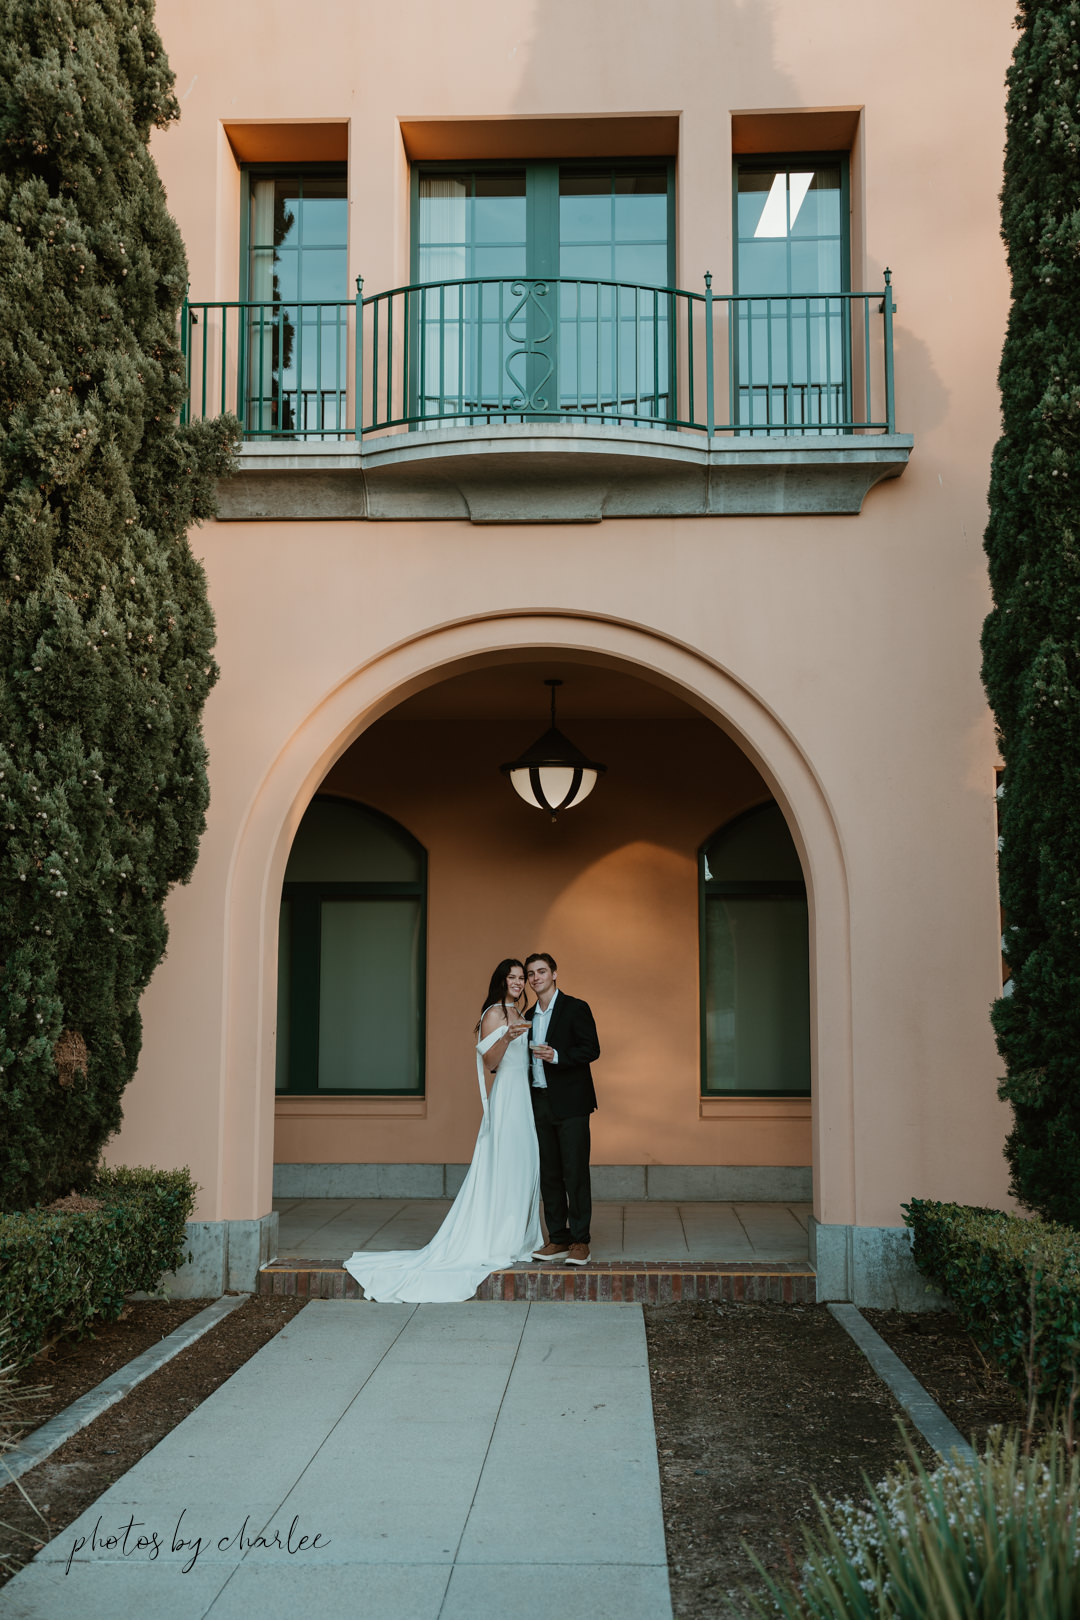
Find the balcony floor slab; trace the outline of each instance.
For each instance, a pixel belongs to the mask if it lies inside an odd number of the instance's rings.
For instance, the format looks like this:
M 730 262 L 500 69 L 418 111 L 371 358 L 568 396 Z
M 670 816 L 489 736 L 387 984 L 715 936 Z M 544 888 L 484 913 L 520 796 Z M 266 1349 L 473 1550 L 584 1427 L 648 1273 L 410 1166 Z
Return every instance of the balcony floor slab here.
M 342 440 L 252 441 L 242 448 L 238 473 L 219 485 L 219 516 L 225 520 L 465 520 L 480 524 L 601 522 L 604 517 L 678 517 L 857 514 L 872 486 L 903 474 L 913 446 L 911 435 L 697 435 L 686 432 L 560 422 L 449 427 L 385 434 L 358 442 Z

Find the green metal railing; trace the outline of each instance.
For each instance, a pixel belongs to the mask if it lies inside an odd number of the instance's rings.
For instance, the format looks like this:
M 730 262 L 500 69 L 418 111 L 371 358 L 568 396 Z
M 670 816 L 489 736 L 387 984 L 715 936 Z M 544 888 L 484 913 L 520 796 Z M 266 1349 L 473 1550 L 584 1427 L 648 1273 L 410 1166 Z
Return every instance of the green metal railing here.
M 183 419 L 231 411 L 241 418 L 248 439 L 343 439 L 402 429 L 550 421 L 611 424 L 727 435 L 894 433 L 893 301 L 890 271 L 881 292 L 787 295 L 715 294 L 707 274 L 704 292 L 565 278 L 475 278 L 401 287 L 365 298 L 358 278 L 356 299 L 344 303 L 184 302 L 181 331 L 189 384 Z

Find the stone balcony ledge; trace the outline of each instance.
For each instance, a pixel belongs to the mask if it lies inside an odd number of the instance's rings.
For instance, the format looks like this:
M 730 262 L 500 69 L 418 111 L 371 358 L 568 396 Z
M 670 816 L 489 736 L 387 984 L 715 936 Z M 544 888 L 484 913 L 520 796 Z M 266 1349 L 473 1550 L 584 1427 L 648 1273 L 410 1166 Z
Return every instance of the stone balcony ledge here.
M 607 517 L 670 517 L 858 514 L 871 487 L 904 472 L 914 443 L 911 435 L 843 434 L 775 436 L 717 435 L 711 438 L 687 432 L 558 422 L 492 426 L 464 425 L 372 436 L 359 444 L 351 440 L 249 442 L 241 449 L 238 473 L 219 484 L 219 517 L 226 521 L 281 520 L 466 520 L 480 524 L 598 522 Z

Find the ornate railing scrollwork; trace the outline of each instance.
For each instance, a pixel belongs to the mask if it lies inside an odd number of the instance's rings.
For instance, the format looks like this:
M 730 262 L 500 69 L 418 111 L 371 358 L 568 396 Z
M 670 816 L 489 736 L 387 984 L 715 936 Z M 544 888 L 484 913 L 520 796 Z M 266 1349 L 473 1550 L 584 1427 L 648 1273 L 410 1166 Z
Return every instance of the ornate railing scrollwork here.
M 511 343 L 517 346 L 505 357 L 504 371 L 518 393 L 511 398 L 508 408 L 515 412 L 546 412 L 549 408 L 548 398 L 541 392 L 554 373 L 554 353 L 544 347 L 554 336 L 555 324 L 547 307 L 539 301 L 549 295 L 549 284 L 546 280 L 516 281 L 510 285 L 511 296 L 519 300 L 504 321 L 504 330 Z M 531 357 L 544 362 L 544 369 L 530 381 L 528 362 Z M 512 363 L 522 357 L 526 358 L 526 374 L 524 380 L 515 374 Z M 524 313 L 525 334 L 512 330 L 513 323 Z M 543 320 L 546 329 L 537 331 L 535 324 L 536 319 Z

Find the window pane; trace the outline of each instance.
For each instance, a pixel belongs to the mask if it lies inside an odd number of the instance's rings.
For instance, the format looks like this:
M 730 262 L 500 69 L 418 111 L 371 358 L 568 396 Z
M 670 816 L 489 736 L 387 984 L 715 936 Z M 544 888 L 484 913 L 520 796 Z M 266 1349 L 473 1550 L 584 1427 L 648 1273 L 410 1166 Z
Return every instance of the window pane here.
M 288 1086 L 291 1028 L 291 1005 L 292 937 L 291 933 L 292 913 L 291 903 L 284 899 L 280 906 L 277 993 L 276 1044 L 276 1089 L 281 1090 Z
M 525 275 L 525 246 L 505 245 L 478 247 L 474 250 L 471 274 L 477 277 L 501 277 L 514 278 Z M 512 307 L 512 299 L 507 307 Z
M 791 244 L 791 292 L 797 294 L 826 292 L 837 292 L 841 290 L 841 256 L 839 239 L 793 240 Z
M 643 245 L 619 245 L 615 251 L 615 279 L 643 286 L 666 286 L 668 282 L 668 257 L 666 245 L 647 246 Z M 643 300 L 643 306 L 651 309 L 651 301 Z
M 798 897 L 706 897 L 706 997 L 707 1091 L 747 1093 L 770 1091 L 810 1092 L 809 991 L 806 901 Z
M 640 194 L 618 195 L 615 200 L 615 236 L 618 241 L 639 240 L 665 240 L 667 233 L 667 200 L 665 183 L 663 194 L 645 195 Z
M 273 242 L 275 246 L 295 245 L 299 238 L 298 230 L 300 211 L 299 182 L 294 179 L 280 180 L 275 183 L 274 225 Z
M 491 177 L 478 176 L 476 182 L 476 195 L 471 206 L 471 240 L 476 243 L 519 244 L 524 247 L 526 227 L 525 180 L 523 174 L 519 176 L 508 175 L 493 181 Z
M 613 280 L 612 252 L 609 245 L 589 246 L 563 246 L 560 251 L 560 275 L 567 278 L 577 278 L 587 280 Z
M 788 287 L 787 241 L 760 240 L 740 243 L 738 250 L 738 289 L 740 293 L 786 295 Z
M 560 242 L 564 244 L 583 242 L 609 242 L 613 234 L 612 203 L 610 177 L 600 183 L 601 189 L 599 194 L 590 190 L 570 195 L 562 194 L 560 198 Z
M 347 263 L 344 249 L 334 248 L 318 248 L 304 251 L 300 256 L 300 298 L 305 301 L 323 300 L 335 302 L 343 298 L 347 277 Z
M 802 881 L 803 875 L 797 851 L 779 806 L 774 801 L 742 815 L 719 832 L 707 846 L 704 857 L 704 875 L 706 880 L 749 881 Z
M 301 239 L 305 247 L 325 246 L 345 247 L 347 207 L 344 197 L 313 197 L 305 195 L 302 206 L 301 223 Z
M 740 238 L 752 238 L 759 224 L 767 201 L 780 172 L 774 169 L 764 170 L 740 170 L 738 181 L 737 212 L 737 229 Z
M 296 834 L 285 875 L 285 882 L 305 882 L 420 881 L 421 861 L 417 847 L 397 833 L 393 825 L 372 815 L 362 807 L 343 800 L 316 797 L 306 811 Z
M 345 1088 L 390 1091 L 415 1090 L 419 1084 L 418 958 L 420 934 L 420 899 L 324 901 L 321 908 L 321 938 L 318 1088 Z
M 794 216 L 791 226 L 791 236 L 831 235 L 839 236 L 841 229 L 840 205 L 841 197 L 841 172 L 838 166 L 815 170 L 801 206 Z

